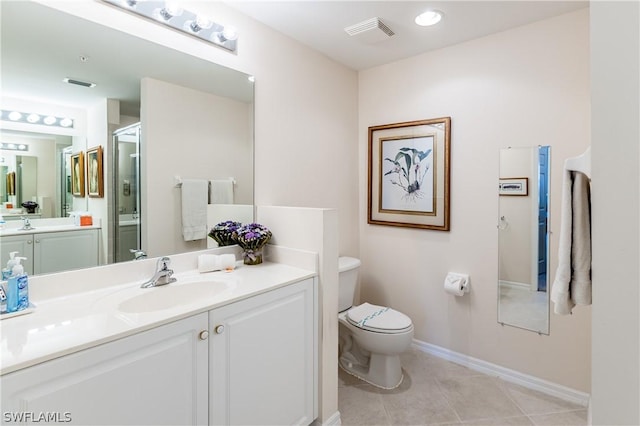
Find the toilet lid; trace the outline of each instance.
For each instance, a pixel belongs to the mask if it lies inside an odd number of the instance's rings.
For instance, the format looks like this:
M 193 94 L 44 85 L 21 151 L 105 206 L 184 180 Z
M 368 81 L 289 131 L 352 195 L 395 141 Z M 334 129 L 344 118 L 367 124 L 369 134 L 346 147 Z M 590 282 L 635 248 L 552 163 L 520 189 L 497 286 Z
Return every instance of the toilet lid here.
M 387 307 L 374 305 L 365 302 L 364 304 L 351 308 L 346 315 L 349 322 L 358 327 L 366 330 L 390 333 L 394 331 L 404 330 L 408 328 L 412 325 L 410 318 L 404 314 Z

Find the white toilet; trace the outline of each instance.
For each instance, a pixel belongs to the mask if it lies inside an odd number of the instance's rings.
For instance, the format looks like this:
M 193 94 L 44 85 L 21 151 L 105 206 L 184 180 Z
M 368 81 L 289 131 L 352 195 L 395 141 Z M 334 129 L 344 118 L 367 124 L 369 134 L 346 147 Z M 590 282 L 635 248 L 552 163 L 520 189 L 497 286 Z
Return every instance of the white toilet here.
M 358 306 L 352 306 L 361 260 L 348 257 L 339 257 L 339 365 L 345 371 L 375 386 L 386 389 L 393 389 L 401 384 L 403 377 L 399 355 L 409 347 L 412 341 L 414 328 L 410 318 L 402 313 L 386 307 L 364 303 Z

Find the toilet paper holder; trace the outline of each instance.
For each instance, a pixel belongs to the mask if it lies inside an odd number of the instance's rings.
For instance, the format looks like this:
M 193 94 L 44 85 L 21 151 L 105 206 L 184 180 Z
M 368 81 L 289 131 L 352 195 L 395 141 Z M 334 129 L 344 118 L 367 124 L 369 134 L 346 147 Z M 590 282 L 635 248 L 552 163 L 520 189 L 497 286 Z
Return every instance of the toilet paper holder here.
M 459 290 L 462 290 L 463 293 L 470 293 L 470 278 L 469 274 L 458 273 L 454 272 L 449 272 L 445 279 L 445 283 L 447 282 L 456 283 L 456 286 L 459 285 Z

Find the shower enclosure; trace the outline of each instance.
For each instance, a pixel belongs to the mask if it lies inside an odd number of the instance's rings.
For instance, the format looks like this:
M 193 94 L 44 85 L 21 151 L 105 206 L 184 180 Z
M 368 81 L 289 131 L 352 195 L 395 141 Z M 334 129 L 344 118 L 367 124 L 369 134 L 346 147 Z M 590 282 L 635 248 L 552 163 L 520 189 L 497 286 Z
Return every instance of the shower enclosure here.
M 114 239 L 114 249 L 113 258 L 115 262 L 133 260 L 135 252 L 142 249 L 141 244 L 141 223 L 140 176 L 140 146 L 141 126 L 139 122 L 118 130 L 113 133 L 113 187 Z

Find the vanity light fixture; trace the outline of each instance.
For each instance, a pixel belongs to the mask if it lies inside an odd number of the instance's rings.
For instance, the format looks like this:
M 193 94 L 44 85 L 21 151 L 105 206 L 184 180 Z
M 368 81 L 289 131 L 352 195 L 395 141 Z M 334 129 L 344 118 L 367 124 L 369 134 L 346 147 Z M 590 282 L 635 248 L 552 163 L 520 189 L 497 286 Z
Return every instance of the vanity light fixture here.
M 232 52 L 236 52 L 238 35 L 237 31 L 234 27 L 217 23 L 205 16 L 194 13 L 184 9 L 176 1 L 138 0 L 101 0 L 107 3 L 113 5 L 119 8 L 151 20 L 199 39 L 208 42 Z
M 65 117 L 58 117 L 51 115 L 43 115 L 35 113 L 24 112 L 12 110 L 1 110 L 1 120 L 4 121 L 16 122 L 54 127 L 73 128 L 75 123 L 72 119 Z
M 443 17 L 443 13 L 437 10 L 428 10 L 418 15 L 415 19 L 415 23 L 420 26 L 431 26 L 436 24 L 441 21 L 442 17 Z
M 25 144 L 5 143 L 4 142 L 0 144 L 0 149 L 5 150 L 15 151 L 19 151 L 24 152 L 29 151 L 29 146 Z

